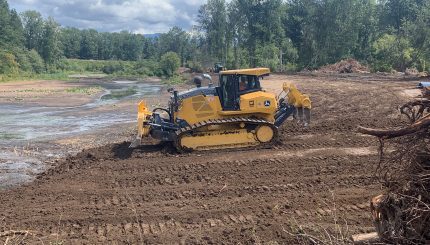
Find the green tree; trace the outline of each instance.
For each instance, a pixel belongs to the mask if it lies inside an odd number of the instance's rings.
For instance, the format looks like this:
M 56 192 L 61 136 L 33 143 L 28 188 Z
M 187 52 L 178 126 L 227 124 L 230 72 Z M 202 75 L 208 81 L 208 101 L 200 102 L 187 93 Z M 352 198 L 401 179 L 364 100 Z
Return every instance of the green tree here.
M 106 33 L 101 33 L 99 34 L 98 45 L 98 59 L 103 60 L 108 60 L 113 58 L 114 43 L 113 42 L 113 34 L 104 32 Z
M 180 66 L 180 59 L 178 55 L 176 53 L 172 52 L 168 52 L 161 56 L 160 62 L 160 66 L 166 76 L 171 77 L 176 71 Z
M 8 4 L 6 0 L 0 0 L 0 48 L 12 49 L 13 48 L 21 48 L 23 44 L 23 30 L 21 21 L 16 11 L 14 10 L 10 10 Z
M 416 18 L 413 20 L 404 20 L 401 29 L 401 33 L 402 37 L 407 38 L 411 43 L 411 45 L 416 49 L 413 65 L 423 71 L 429 70 L 430 52 L 430 1 L 424 1 L 424 3 L 420 4 L 416 11 Z
M 145 38 L 143 39 L 142 58 L 145 59 L 152 59 L 156 57 L 157 57 L 158 53 L 157 45 L 157 41 L 149 38 Z
M 206 40 L 206 46 L 208 54 L 215 56 L 216 59 L 221 60 L 225 60 L 226 55 L 228 46 L 227 45 L 227 6 L 225 0 L 208 0 L 208 2 L 200 7 L 198 15 L 198 21 L 200 29 L 205 32 Z
M 8 26 L 10 18 L 9 7 L 9 6 L 6 0 L 0 0 L 0 44 L 0 48 L 5 47 L 9 44 L 8 36 L 10 31 L 9 27 Z
M 136 61 L 141 59 L 143 50 L 143 36 L 138 34 L 133 34 L 129 32 L 124 31 L 120 33 L 121 37 L 121 50 L 122 56 L 121 54 L 121 59 L 126 60 L 131 60 Z
M 44 26 L 44 20 L 42 16 L 39 12 L 35 11 L 26 11 L 21 14 L 21 16 L 24 28 L 24 31 L 25 45 L 28 50 L 30 50 L 34 49 L 40 52 L 42 51 L 42 46 L 41 44 L 43 36 Z
M 59 28 L 59 24 L 55 22 L 55 20 L 51 18 L 50 18 L 44 23 L 43 34 L 41 44 L 41 55 L 44 60 L 48 65 L 52 65 L 60 59 L 62 55 L 61 49 L 60 45 L 61 45 L 59 37 L 60 30 Z
M 97 48 L 98 41 L 98 33 L 97 31 L 93 29 L 88 29 L 90 30 L 83 30 L 81 33 L 80 51 L 79 55 L 81 59 L 97 59 L 98 55 L 98 46 Z
M 178 54 L 180 58 L 182 65 L 185 64 L 190 57 L 189 49 L 187 49 L 189 42 L 190 38 L 188 33 L 178 27 L 173 27 L 165 34 L 160 35 L 158 42 L 160 53 L 173 52 Z
M 17 12 L 14 9 L 10 11 L 10 19 L 9 28 L 11 29 L 10 36 L 10 41 L 13 45 L 14 47 L 18 47 L 22 48 L 24 44 L 24 31 L 22 23 L 20 18 Z
M 413 60 L 413 56 L 414 50 L 407 39 L 403 38 L 393 35 L 386 34 L 379 38 L 373 45 L 374 59 L 374 69 L 378 71 L 390 71 L 393 69 L 404 71 L 410 65 Z
M 76 28 L 61 28 L 60 38 L 62 45 L 64 56 L 67 58 L 80 58 L 81 42 L 82 35 L 80 30 Z
M 417 12 L 422 5 L 427 1 L 419 0 L 380 0 L 380 23 L 382 27 L 386 29 L 389 28 L 393 28 L 396 30 L 396 34 L 400 34 L 401 29 L 404 21 L 415 21 L 417 14 Z
M 236 67 L 238 63 L 243 63 L 243 56 L 247 57 L 248 61 L 246 63 L 252 66 L 256 66 L 258 62 L 257 51 L 261 47 L 274 44 L 279 51 L 278 57 L 280 57 L 280 52 L 285 35 L 285 31 L 282 27 L 282 15 L 283 5 L 281 0 L 269 0 L 265 1 L 251 0 L 233 0 L 230 4 L 228 9 L 229 25 L 232 30 L 230 43 L 232 41 L 233 51 L 233 55 L 236 61 L 235 60 Z M 238 57 L 240 52 L 242 57 Z
M 255 58 L 256 66 L 265 67 L 267 67 L 274 71 L 278 69 L 280 65 L 280 50 L 274 43 L 262 46 L 258 46 L 256 51 L 255 54 L 256 54 Z

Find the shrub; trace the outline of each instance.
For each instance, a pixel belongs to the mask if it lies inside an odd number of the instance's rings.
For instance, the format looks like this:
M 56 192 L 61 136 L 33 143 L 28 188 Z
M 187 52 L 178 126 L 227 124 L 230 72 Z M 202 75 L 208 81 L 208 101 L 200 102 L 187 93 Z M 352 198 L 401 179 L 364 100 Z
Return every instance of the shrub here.
M 24 50 L 18 50 L 20 51 L 15 51 L 14 54 L 16 58 L 16 60 L 19 65 L 20 70 L 27 72 L 32 72 L 32 65 L 29 59 L 28 51 Z
M 17 63 L 15 55 L 12 54 L 4 51 L 0 51 L 0 74 L 14 74 L 18 73 L 19 68 L 19 64 Z
M 174 75 L 168 79 L 167 82 L 169 85 L 173 85 L 182 84 L 187 80 L 182 76 L 178 75 Z
M 28 58 L 32 66 L 32 71 L 35 73 L 39 74 L 45 71 L 45 67 L 44 62 L 42 58 L 38 53 L 38 52 L 34 50 L 30 50 L 28 53 Z
M 203 68 L 202 64 L 200 62 L 194 61 L 189 61 L 187 65 L 188 67 L 189 68 L 190 68 L 192 72 L 202 73 L 204 69 Z
M 102 71 L 107 74 L 112 74 L 125 71 L 124 70 L 124 68 L 121 63 L 117 62 L 113 62 L 115 63 L 106 64 L 108 65 L 103 66 Z
M 161 57 L 160 64 L 161 68 L 166 76 L 171 77 L 180 66 L 180 59 L 178 55 L 176 53 L 172 52 L 167 52 Z

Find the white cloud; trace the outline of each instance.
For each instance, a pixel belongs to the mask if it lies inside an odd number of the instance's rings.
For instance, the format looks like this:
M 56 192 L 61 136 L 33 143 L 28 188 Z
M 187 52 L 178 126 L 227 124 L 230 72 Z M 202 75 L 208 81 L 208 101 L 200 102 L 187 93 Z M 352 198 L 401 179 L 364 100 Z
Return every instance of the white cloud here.
M 165 32 L 174 26 L 178 26 L 189 31 L 194 24 L 199 6 L 205 2 L 200 0 L 117 0 L 9 0 L 10 6 L 21 12 L 27 10 L 36 10 L 42 13 L 46 17 L 51 16 L 64 26 L 70 26 L 80 28 L 92 28 L 101 31 L 115 31 L 126 30 L 137 33 L 150 33 Z

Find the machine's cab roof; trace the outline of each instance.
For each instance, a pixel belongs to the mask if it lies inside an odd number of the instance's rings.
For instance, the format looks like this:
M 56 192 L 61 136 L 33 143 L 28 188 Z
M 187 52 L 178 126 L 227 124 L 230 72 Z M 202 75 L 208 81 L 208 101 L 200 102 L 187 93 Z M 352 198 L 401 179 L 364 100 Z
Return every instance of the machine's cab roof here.
M 258 76 L 258 77 L 262 76 L 266 76 L 270 74 L 270 69 L 268 68 L 253 68 L 249 69 L 245 69 L 233 70 L 222 71 L 221 70 L 220 75 L 243 75 Z

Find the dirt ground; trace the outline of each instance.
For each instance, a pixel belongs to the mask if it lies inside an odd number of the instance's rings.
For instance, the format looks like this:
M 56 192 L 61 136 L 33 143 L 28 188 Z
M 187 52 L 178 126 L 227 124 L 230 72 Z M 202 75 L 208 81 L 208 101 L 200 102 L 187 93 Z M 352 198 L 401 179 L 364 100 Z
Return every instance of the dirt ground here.
M 34 80 L 36 81 L 22 81 L 17 84 L 17 82 L 0 83 L 0 103 L 15 104 L 25 104 L 49 106 L 79 106 L 88 103 L 103 93 L 102 89 L 82 83 L 52 80 L 50 81 L 43 80 L 43 81 Z
M 358 134 L 355 130 L 358 125 L 370 127 L 390 127 L 399 126 L 397 107 L 409 99 L 409 92 L 418 81 L 395 77 L 371 75 L 273 75 L 263 81 L 263 85 L 267 90 L 279 92 L 283 81 L 296 82 L 299 89 L 311 95 L 313 105 L 311 126 L 303 129 L 290 120 L 281 127 L 280 142 L 271 149 L 199 152 L 179 155 L 171 152 L 167 146 L 148 141 L 140 149 L 130 150 L 127 142 L 85 150 L 77 155 L 56 162 L 54 167 L 39 176 L 33 183 L 0 192 L 0 242 L 21 242 L 25 243 L 92 244 L 112 243 L 121 244 L 151 243 L 176 244 L 244 244 L 265 243 L 294 244 L 297 240 L 290 234 L 299 228 L 309 234 L 324 236 L 325 230 L 347 238 L 353 234 L 373 231 L 369 210 L 369 198 L 382 193 L 381 185 L 377 183 L 374 174 L 378 157 L 376 139 Z M 9 230 L 28 231 L 27 235 L 11 234 L 1 233 Z M 337 223 L 342 229 L 342 233 L 334 231 Z

